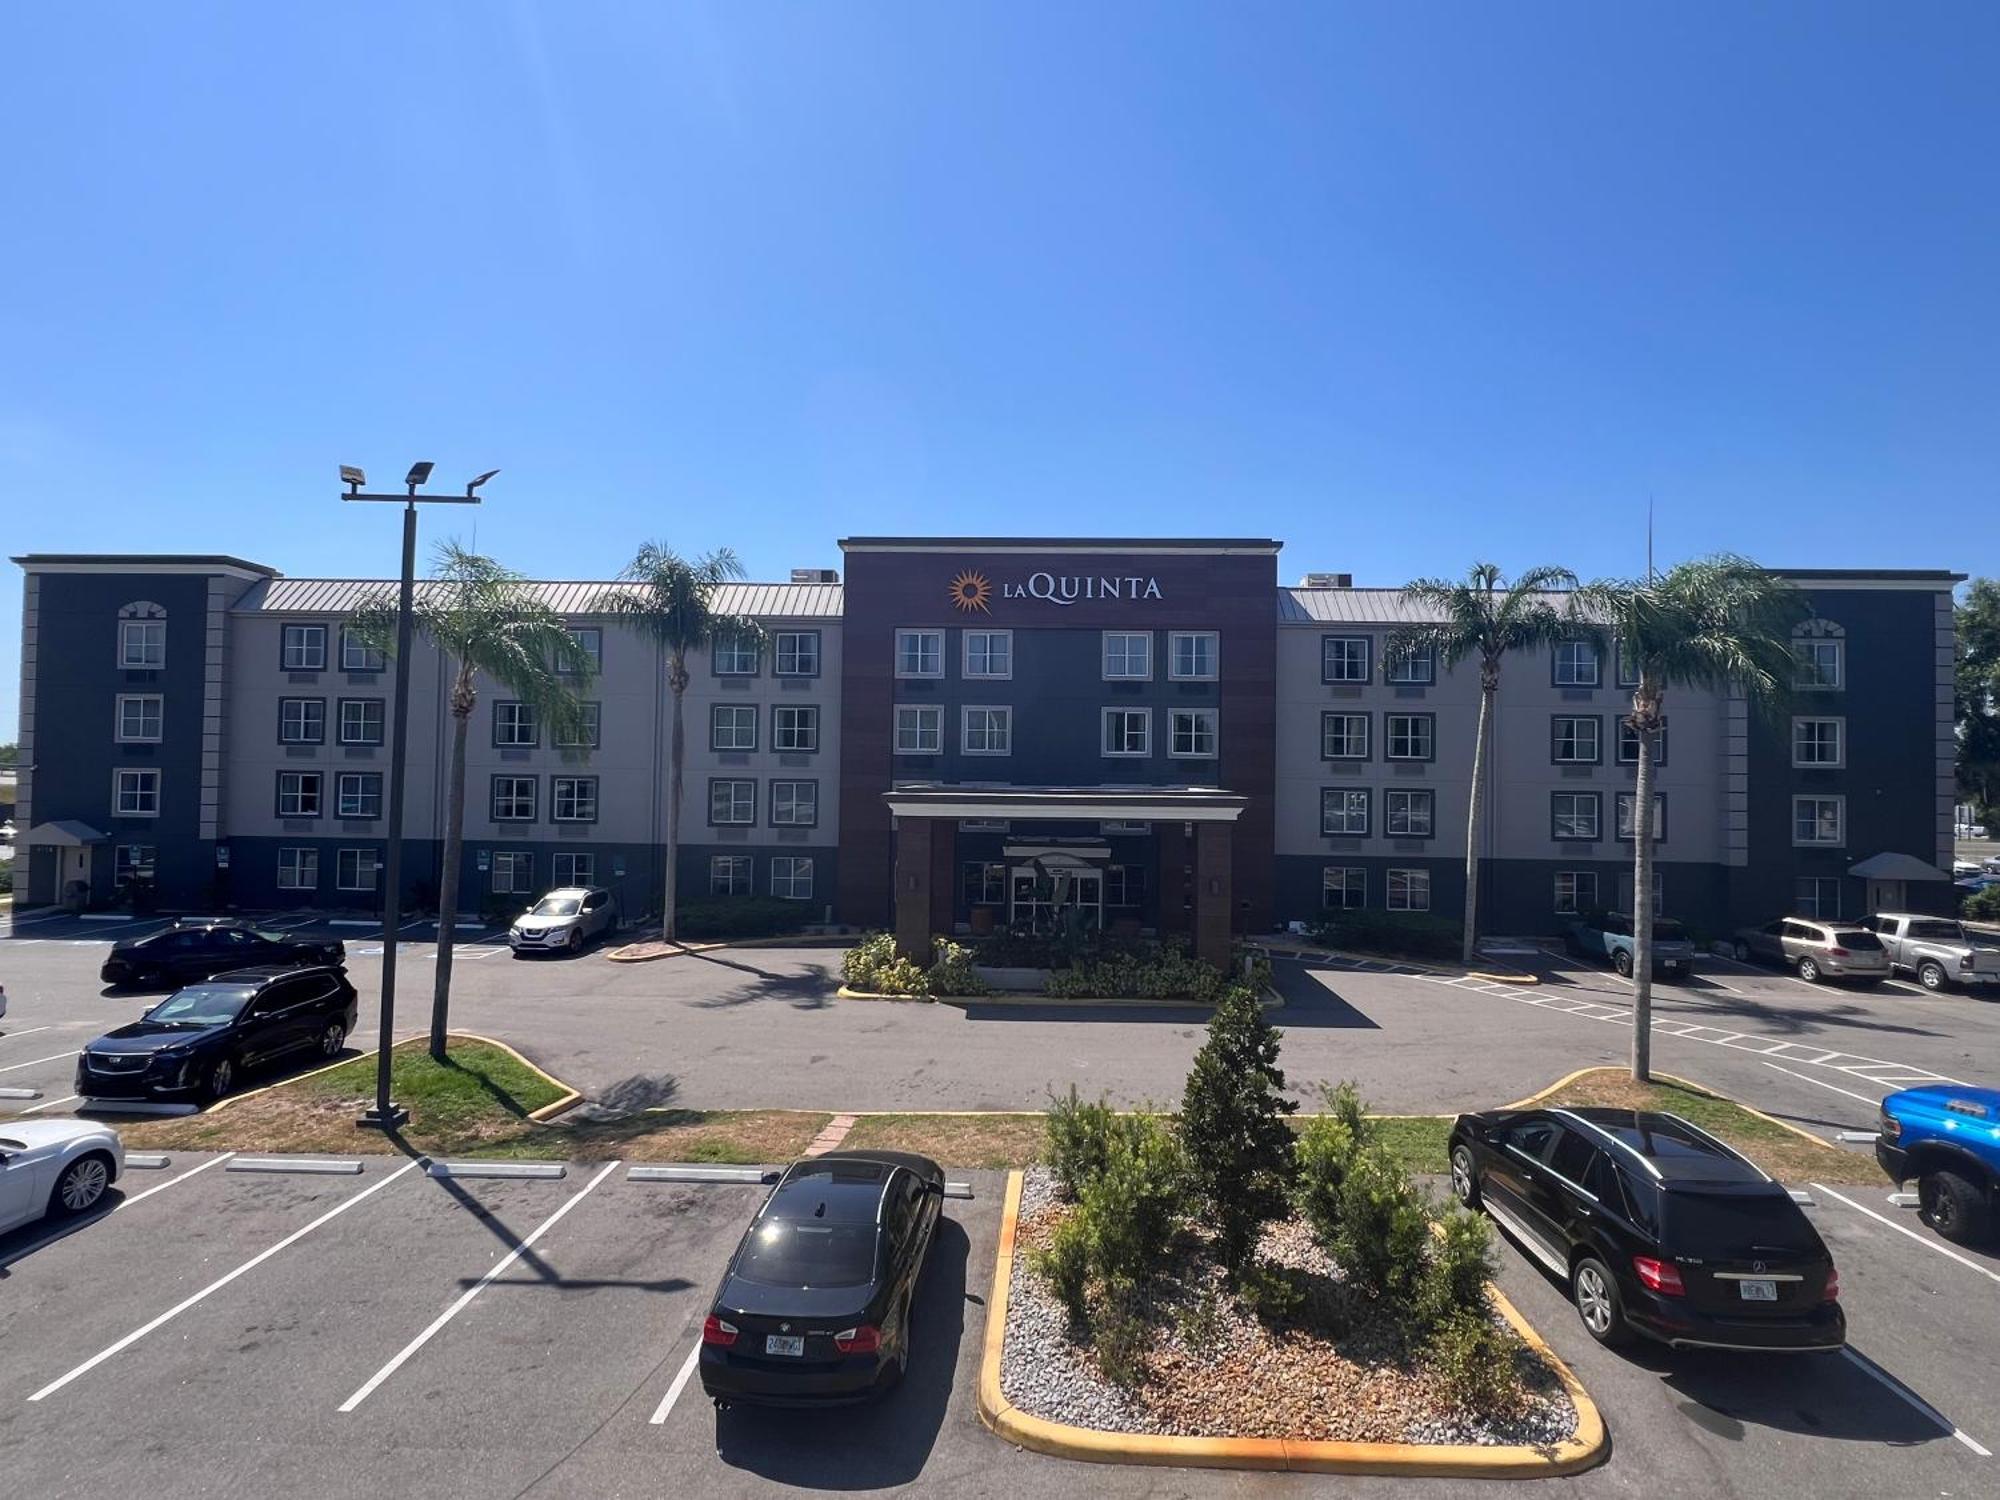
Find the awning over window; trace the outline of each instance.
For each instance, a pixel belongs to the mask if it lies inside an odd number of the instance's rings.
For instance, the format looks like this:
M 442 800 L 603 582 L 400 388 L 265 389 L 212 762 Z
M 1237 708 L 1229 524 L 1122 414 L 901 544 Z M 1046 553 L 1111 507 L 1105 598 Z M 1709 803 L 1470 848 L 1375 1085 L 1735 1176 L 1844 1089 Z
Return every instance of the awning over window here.
M 1247 797 L 1217 788 L 1188 786 L 1136 787 L 995 787 L 925 783 L 900 786 L 883 794 L 891 813 L 899 817 L 966 819 L 1029 819 L 1130 821 L 1235 822 L 1247 804 Z
M 58 820 L 36 825 L 21 839 L 23 846 L 38 846 L 79 847 L 108 841 L 109 835 L 77 820 Z
M 1916 881 L 1949 881 L 1951 877 L 1945 872 L 1918 857 L 1898 852 L 1882 852 L 1864 859 L 1849 868 L 1849 875 L 1866 879 Z

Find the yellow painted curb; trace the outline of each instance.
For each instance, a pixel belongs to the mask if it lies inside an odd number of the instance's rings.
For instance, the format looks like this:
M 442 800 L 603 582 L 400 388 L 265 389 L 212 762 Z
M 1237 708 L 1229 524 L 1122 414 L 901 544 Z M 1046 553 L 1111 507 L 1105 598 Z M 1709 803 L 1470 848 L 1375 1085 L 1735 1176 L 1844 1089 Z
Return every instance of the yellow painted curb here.
M 1094 997 L 1059 997 L 1036 993 L 1002 991 L 983 996 L 936 996 L 938 1003 L 961 1006 L 987 1005 L 1033 1007 L 1108 1008 L 1187 1008 L 1213 1010 L 1214 1002 L 1174 998 Z M 1286 1001 L 1273 989 L 1266 987 L 1259 999 L 1260 1008 L 1266 1010 L 1283 1009 Z
M 1466 976 L 1494 982 L 1525 985 L 1535 985 L 1541 982 L 1539 976 L 1531 974 L 1493 972 L 1476 970 L 1468 970 Z
M 917 1003 L 933 1003 L 933 997 L 927 994 L 907 995 L 872 992 L 853 989 L 843 983 L 836 991 L 836 998 L 854 1000 Z
M 503 1051 L 553 1087 L 564 1091 L 562 1097 L 527 1114 L 526 1118 L 532 1121 L 543 1122 L 573 1107 L 584 1099 L 582 1093 L 539 1066 L 511 1046 L 496 1039 L 468 1032 L 452 1031 L 446 1035 L 484 1043 Z
M 1081 1461 L 1141 1465 L 1431 1477 L 1542 1478 L 1575 1473 L 1601 1462 L 1608 1448 L 1608 1434 L 1598 1409 L 1576 1378 L 1495 1286 L 1488 1287 L 1496 1309 L 1557 1374 L 1575 1406 L 1578 1426 L 1573 1437 L 1547 1450 L 1528 1446 L 1424 1445 L 1237 1438 L 1195 1438 L 1120 1433 L 1075 1427 L 1032 1416 L 1011 1405 L 1002 1391 L 1001 1367 L 1023 1174 L 1013 1169 L 1007 1180 L 976 1402 L 982 1421 L 1001 1438 L 1033 1451 Z
M 1791 1133 L 1833 1155 L 1845 1157 L 1849 1154 L 1800 1127 L 1767 1114 L 1711 1086 L 1676 1076 L 1655 1072 L 1653 1081 L 1670 1083 L 1730 1104 L 1767 1123 Z M 1629 1069 L 1613 1065 L 1597 1065 L 1576 1070 L 1539 1092 L 1504 1108 L 1528 1108 L 1548 1099 L 1580 1078 L 1595 1073 L 1629 1074 Z

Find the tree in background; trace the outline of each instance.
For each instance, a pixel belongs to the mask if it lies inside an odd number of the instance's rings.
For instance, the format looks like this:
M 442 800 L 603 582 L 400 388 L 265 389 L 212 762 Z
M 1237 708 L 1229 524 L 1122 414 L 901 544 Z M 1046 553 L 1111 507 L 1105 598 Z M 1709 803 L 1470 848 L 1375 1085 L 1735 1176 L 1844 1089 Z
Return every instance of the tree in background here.
M 1566 569 L 1550 566 L 1532 568 L 1509 584 L 1495 564 L 1476 563 L 1461 582 L 1431 578 L 1412 581 L 1402 592 L 1402 601 L 1410 611 L 1437 617 L 1400 627 L 1391 637 L 1385 652 L 1385 667 L 1429 655 L 1441 671 L 1475 657 L 1479 660 L 1481 687 L 1467 820 L 1462 958 L 1469 964 L 1475 957 L 1484 767 L 1503 658 L 1510 652 L 1553 645 L 1573 633 L 1567 618 L 1545 597 L 1552 590 L 1575 590 L 1577 577 Z
M 1630 714 L 1622 721 L 1637 737 L 1637 762 L 1632 803 L 1634 966 L 1632 1079 L 1650 1082 L 1650 1005 L 1653 969 L 1654 770 L 1658 740 L 1665 724 L 1664 701 L 1670 687 L 1744 695 L 1755 709 L 1771 712 L 1789 699 L 1796 668 L 1791 630 L 1809 612 L 1805 599 L 1793 586 L 1747 560 L 1727 553 L 1682 563 L 1647 581 L 1595 582 L 1580 589 L 1574 599 L 1581 615 L 1612 633 L 1625 673 L 1636 678 Z
M 597 667 L 558 614 L 546 606 L 522 575 L 451 540 L 438 547 L 434 576 L 417 587 L 412 624 L 446 656 L 453 727 L 443 861 L 439 881 L 439 930 L 429 1052 L 444 1061 L 463 836 L 467 737 L 482 673 L 529 708 L 539 735 L 546 732 L 556 742 L 581 740 L 583 724 L 581 693 Z M 397 599 L 386 592 L 367 598 L 350 616 L 348 627 L 374 649 L 393 654 L 396 644 Z
M 1957 654 L 1955 706 L 1958 726 L 1957 783 L 1962 799 L 1973 805 L 1977 819 L 1991 831 L 2000 819 L 2000 583 L 1992 579 L 1973 580 L 1956 610 Z
M 687 657 L 697 650 L 711 648 L 719 638 L 744 638 L 761 644 L 763 632 L 757 621 L 717 611 L 716 594 L 726 584 L 744 577 L 744 571 L 734 552 L 726 548 L 696 559 L 685 559 L 663 544 L 647 541 L 619 577 L 637 589 L 606 590 L 595 604 L 598 612 L 620 620 L 659 645 L 665 656 L 673 706 L 670 739 L 669 807 L 663 902 L 663 937 L 671 942 L 677 935 L 678 858 L 682 821 L 685 749 L 684 698 L 690 679 Z

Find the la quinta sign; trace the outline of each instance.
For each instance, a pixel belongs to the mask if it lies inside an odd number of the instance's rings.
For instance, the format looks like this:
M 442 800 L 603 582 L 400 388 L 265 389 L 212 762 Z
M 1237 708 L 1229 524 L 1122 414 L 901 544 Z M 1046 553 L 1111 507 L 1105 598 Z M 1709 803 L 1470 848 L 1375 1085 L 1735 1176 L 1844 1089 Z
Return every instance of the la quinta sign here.
M 1085 601 L 1120 600 L 1161 600 L 1163 596 L 1157 577 L 1138 575 L 1055 575 L 1045 571 L 1037 571 L 1015 580 L 1003 580 L 998 586 L 998 597 L 1008 600 L 1036 600 L 1064 608 Z M 963 613 L 989 612 L 996 587 L 986 575 L 967 570 L 952 579 L 948 591 L 954 606 Z

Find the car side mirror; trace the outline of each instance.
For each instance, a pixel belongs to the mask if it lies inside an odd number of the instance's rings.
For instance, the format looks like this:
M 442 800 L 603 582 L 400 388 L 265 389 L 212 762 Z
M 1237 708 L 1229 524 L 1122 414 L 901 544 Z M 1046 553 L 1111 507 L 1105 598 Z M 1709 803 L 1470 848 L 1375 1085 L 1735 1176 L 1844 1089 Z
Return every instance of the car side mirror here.
M 926 1181 L 924 1188 L 926 1193 L 940 1198 L 944 1197 L 944 1184 L 940 1182 L 934 1182 Z

